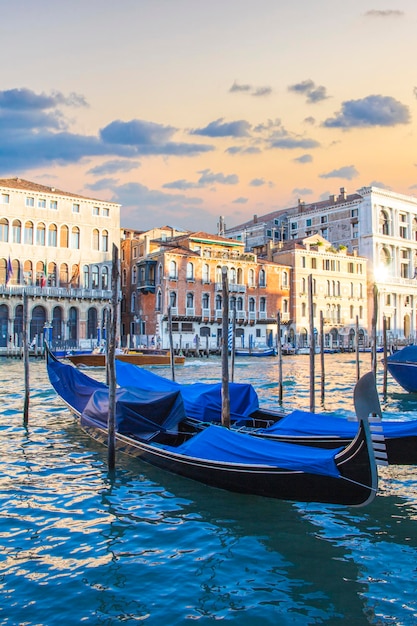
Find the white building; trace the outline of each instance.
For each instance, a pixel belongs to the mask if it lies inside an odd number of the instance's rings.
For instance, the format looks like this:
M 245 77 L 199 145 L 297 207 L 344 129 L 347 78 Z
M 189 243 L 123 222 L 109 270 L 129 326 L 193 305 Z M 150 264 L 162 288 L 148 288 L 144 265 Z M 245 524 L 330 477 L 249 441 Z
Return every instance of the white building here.
M 28 293 L 29 301 L 30 339 L 41 345 L 45 332 L 54 343 L 69 347 L 84 339 L 93 342 L 100 340 L 104 322 L 104 312 L 111 298 L 112 244 L 120 245 L 120 205 L 81 196 L 17 178 L 0 179 L 0 349 L 21 345 L 22 338 L 23 292 Z
M 338 195 L 332 195 L 326 200 L 312 203 L 298 202 L 297 206 L 256 218 L 255 228 L 261 221 L 269 234 L 274 224 L 285 216 L 288 224 L 282 230 L 288 235 L 283 239 L 297 239 L 319 234 L 337 247 L 343 244 L 350 251 L 368 259 L 368 332 L 371 333 L 371 319 L 373 311 L 373 293 L 376 286 L 378 297 L 378 336 L 382 331 L 382 316 L 385 315 L 390 341 L 417 341 L 417 282 L 416 277 L 417 257 L 417 197 L 399 194 L 379 187 L 364 187 L 349 195 L 343 187 Z M 251 221 L 227 230 L 227 235 L 246 242 L 252 226 Z M 271 237 L 265 237 L 263 244 L 271 241 Z

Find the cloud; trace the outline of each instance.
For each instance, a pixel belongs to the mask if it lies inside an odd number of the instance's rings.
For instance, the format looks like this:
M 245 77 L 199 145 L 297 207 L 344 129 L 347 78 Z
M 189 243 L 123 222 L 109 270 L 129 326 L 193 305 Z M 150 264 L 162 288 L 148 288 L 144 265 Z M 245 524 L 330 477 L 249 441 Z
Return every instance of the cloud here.
M 270 145 L 271 148 L 289 149 L 296 149 L 300 148 L 305 149 L 309 149 L 318 148 L 321 144 L 317 141 L 312 139 L 306 138 L 292 137 L 288 136 L 271 140 Z
M 255 178 L 250 181 L 249 185 L 254 187 L 258 187 L 266 185 L 265 184 L 265 180 L 262 178 Z
M 326 99 L 329 97 L 326 92 L 326 88 L 323 86 L 316 86 L 314 82 L 310 78 L 299 83 L 292 85 L 288 86 L 288 91 L 291 91 L 295 93 L 301 94 L 306 96 L 308 102 L 312 103 L 316 103 Z
M 309 154 L 306 154 L 294 159 L 294 161 L 302 164 L 309 163 L 313 161 L 313 157 Z
M 238 176 L 234 174 L 225 176 L 223 173 L 213 173 L 209 169 L 198 172 L 200 176 L 197 182 L 192 182 L 182 179 L 163 184 L 163 188 L 183 190 L 203 188 L 213 184 L 230 185 L 238 184 L 239 180 Z
M 128 172 L 140 166 L 140 162 L 136 161 L 126 160 L 112 160 L 104 163 L 88 170 L 86 174 L 91 174 L 95 176 L 102 176 L 108 174 L 112 174 L 116 172 Z
M 271 95 L 273 90 L 270 86 L 256 87 L 249 84 L 240 84 L 235 81 L 228 91 L 231 93 L 243 93 L 248 94 L 255 97 L 265 97 Z
M 339 168 L 326 173 L 320 174 L 319 177 L 324 179 L 333 178 L 339 178 L 349 180 L 351 180 L 359 175 L 358 171 L 356 169 L 353 165 L 349 165 L 351 166 L 346 166 Z
M 309 188 L 294 188 L 292 191 L 292 193 L 296 195 L 301 196 L 309 195 L 313 193 L 313 190 Z
M 314 125 L 316 121 L 314 117 L 310 116 L 309 116 L 304 119 L 304 123 L 311 125 Z
M 195 135 L 201 135 L 211 137 L 228 137 L 228 136 L 241 138 L 244 137 L 248 137 L 251 126 L 247 121 L 241 120 L 230 122 L 223 122 L 223 117 L 208 124 L 206 127 L 190 131 L 190 134 Z
M 367 17 L 401 17 L 405 15 L 404 11 L 398 10 L 369 10 L 364 14 L 366 18 Z
M 188 197 L 182 194 L 172 194 L 150 189 L 139 183 L 128 183 L 119 186 L 115 185 L 110 188 L 113 194 L 111 200 L 122 205 L 121 214 L 121 223 L 123 227 L 136 228 L 144 230 L 153 228 L 157 225 L 169 225 L 179 229 L 207 230 L 209 232 L 214 232 L 216 221 L 210 213 L 201 206 L 203 202 L 201 198 L 195 197 Z
M 246 204 L 248 201 L 248 199 L 243 197 L 239 197 L 232 201 L 233 204 Z
M 346 129 L 358 127 L 387 126 L 394 126 L 398 124 L 406 124 L 410 122 L 410 112 L 408 107 L 392 97 L 388 96 L 375 95 L 371 95 L 362 99 L 346 101 L 342 105 L 341 111 L 332 118 L 325 120 L 322 125 L 328 128 L 342 128 Z
M 231 155 L 241 154 L 247 154 L 252 155 L 261 153 L 261 152 L 260 148 L 253 146 L 243 147 L 235 146 L 231 146 L 225 150 L 225 152 Z
M 59 92 L 37 94 L 31 90 L 22 88 L 4 91 L 0 91 L 0 169 L 5 173 L 43 167 L 53 164 L 62 165 L 79 162 L 86 158 L 97 156 L 120 157 L 127 159 L 143 155 L 191 156 L 214 150 L 213 146 L 202 144 L 171 142 L 172 135 L 176 132 L 176 128 L 139 120 L 133 120 L 129 122 L 114 121 L 103 128 L 97 136 L 70 133 L 69 124 L 61 108 L 65 106 L 78 107 L 87 106 L 84 97 L 76 94 L 66 96 Z
M 49 95 L 43 93 L 37 94 L 31 90 L 24 88 L 16 88 L 10 90 L 0 91 L 0 109 L 10 109 L 14 111 L 19 110 L 49 109 L 57 106 L 64 105 L 72 107 L 84 107 L 88 106 L 85 97 L 72 92 L 68 97 L 59 92 L 53 92 Z

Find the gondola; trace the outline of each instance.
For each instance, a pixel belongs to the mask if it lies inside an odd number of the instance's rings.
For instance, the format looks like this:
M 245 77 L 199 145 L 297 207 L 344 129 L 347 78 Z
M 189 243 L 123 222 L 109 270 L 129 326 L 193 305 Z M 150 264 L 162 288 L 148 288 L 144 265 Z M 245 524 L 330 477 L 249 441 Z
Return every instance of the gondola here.
M 413 393 L 417 392 L 417 345 L 409 345 L 395 352 L 387 357 L 387 369 L 392 376 L 402 388 L 409 392 Z
M 116 419 L 115 437 L 117 450 L 136 457 L 154 466 L 210 486 L 240 493 L 303 502 L 312 502 L 358 506 L 369 504 L 375 497 L 378 485 L 378 477 L 368 415 L 360 415 L 356 437 L 347 446 L 332 450 L 327 450 L 263 440 L 216 425 L 194 421 L 187 418 L 180 391 L 146 391 L 131 387 L 119 387 L 116 391 L 115 415 Z M 73 414 L 78 418 L 83 429 L 94 439 L 106 444 L 108 439 L 109 390 L 106 385 L 91 378 L 71 365 L 60 362 L 47 349 L 46 358 L 48 375 L 52 386 Z
M 261 408 L 255 389 L 250 384 L 234 383 L 230 388 L 231 417 L 235 428 L 256 436 L 283 442 L 331 449 L 336 447 L 345 446 L 353 439 L 357 431 L 357 422 L 329 414 L 319 414 L 297 410 L 287 414 Z M 180 389 L 183 397 L 187 415 L 196 419 L 215 422 L 221 420 L 221 385 L 198 383 L 183 385 L 138 367 L 122 363 L 116 363 L 117 380 L 120 385 L 129 385 L 144 389 L 162 389 L 169 390 Z M 417 420 L 388 420 L 384 418 L 381 422 L 385 438 L 388 464 L 410 465 L 417 464 Z M 382 412 L 375 387 L 374 388 L 372 413 L 382 416 Z

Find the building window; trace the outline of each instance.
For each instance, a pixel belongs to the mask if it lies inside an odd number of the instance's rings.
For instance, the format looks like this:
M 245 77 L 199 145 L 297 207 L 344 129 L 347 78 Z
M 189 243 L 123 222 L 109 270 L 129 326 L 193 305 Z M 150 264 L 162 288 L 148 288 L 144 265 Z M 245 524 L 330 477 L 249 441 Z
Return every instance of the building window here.
M 186 297 L 186 307 L 191 309 L 194 308 L 194 294 L 189 292 Z
M 326 215 L 322 215 L 320 220 L 322 224 L 324 224 L 328 222 L 328 216 Z
M 69 244 L 69 231 L 68 227 L 64 225 L 65 226 L 61 226 L 60 231 L 60 247 L 64 248 L 68 248 Z
M 14 220 L 12 226 L 12 235 L 13 243 L 21 243 L 22 228 L 20 220 Z
M 260 300 L 259 304 L 259 308 L 260 312 L 265 312 L 266 310 L 266 301 L 265 297 L 261 297 Z
M 389 217 L 386 211 L 382 210 L 380 211 L 379 220 L 379 230 L 380 234 L 389 236 L 388 235 L 390 234 L 389 221 Z
M 74 227 L 72 228 L 71 239 L 71 247 L 74 249 L 80 249 L 80 231 L 78 227 Z
M 99 270 L 98 266 L 94 265 L 92 268 L 92 277 L 91 275 L 92 281 L 92 289 L 99 289 Z
M 100 213 L 99 207 L 95 206 L 97 207 L 93 207 L 92 212 L 92 213 L 94 216 L 98 216 Z
M 50 200 L 50 209 L 55 210 L 57 210 L 58 206 L 57 205 L 57 201 L 55 200 Z
M 102 215 L 105 217 L 109 217 L 110 212 L 109 208 L 103 208 L 102 211 Z
M 254 269 L 249 269 L 248 276 L 248 283 L 249 287 L 253 287 L 254 285 Z
M 175 261 L 173 260 L 171 260 L 169 266 L 169 279 L 174 280 L 178 279 L 177 278 L 177 266 Z
M 72 207 L 72 212 L 75 213 L 79 213 L 80 211 L 80 205 L 78 203 L 74 203 Z
M 202 297 L 202 308 L 205 309 L 209 309 L 210 303 L 210 296 L 208 293 L 204 293 Z
M 297 230 L 298 225 L 297 222 L 292 222 L 291 225 L 291 230 Z
M 24 236 L 24 243 L 26 244 L 33 245 L 33 236 L 34 232 L 33 227 L 33 223 L 29 221 L 25 223 Z
M 288 274 L 285 270 L 283 273 L 283 286 L 284 288 L 288 288 Z
M 46 199 L 38 199 L 38 207 L 41 208 L 46 208 Z
M 170 294 L 170 304 L 171 308 L 176 308 L 177 299 L 177 295 L 175 291 L 171 291 Z
M 1 196 L 1 203 L 4 204 L 9 204 L 9 194 L 2 193 Z
M 307 218 L 306 221 L 306 227 L 311 227 L 312 225 L 312 220 L 311 218 Z
M 9 222 L 6 218 L 2 218 L 1 220 L 0 218 L 0 241 L 4 242 L 8 242 L 9 234 Z
M 210 268 L 208 264 L 204 264 L 203 267 L 203 274 L 202 272 L 203 283 L 207 283 L 206 284 L 210 282 Z
M 92 249 L 98 251 L 99 249 L 99 233 L 98 229 L 94 229 L 92 233 Z
M 46 224 L 40 223 L 39 223 L 36 230 L 36 241 L 37 245 L 41 245 L 44 246 L 46 242 L 45 237 L 46 230 L 45 225 Z
M 48 246 L 55 247 L 57 247 L 57 227 L 54 223 L 49 226 L 48 233 Z
M 266 277 L 265 270 L 262 268 L 259 273 L 259 286 L 261 287 L 265 287 L 266 285 Z
M 313 269 L 317 269 L 317 259 L 314 257 L 312 257 L 311 260 L 311 268 Z
M 34 207 L 35 204 L 34 197 L 26 197 L 26 206 L 29 207 Z
M 108 252 L 109 246 L 109 240 L 108 231 L 106 230 L 105 229 L 102 233 L 102 251 L 104 252 Z
M 187 281 L 194 281 L 194 267 L 193 263 L 189 262 L 188 261 L 186 268 L 186 277 Z
M 88 265 L 84 265 L 83 268 L 83 281 L 84 287 L 85 289 L 89 289 L 89 269 Z

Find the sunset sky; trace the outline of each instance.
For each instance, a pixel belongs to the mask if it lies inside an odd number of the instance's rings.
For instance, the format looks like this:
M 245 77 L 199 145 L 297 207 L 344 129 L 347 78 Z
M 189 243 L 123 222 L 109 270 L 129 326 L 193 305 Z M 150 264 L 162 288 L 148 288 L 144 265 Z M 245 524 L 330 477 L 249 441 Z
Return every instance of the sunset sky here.
M 210 0 L 73 0 L 67 2 L 52 0 L 0 0 L 2 63 L 0 69 L 0 178 L 15 176 L 87 196 L 122 204 L 121 225 L 142 230 L 163 225 L 215 233 L 220 214 L 229 227 L 274 210 L 295 205 L 299 198 L 308 203 L 328 197 L 344 186 L 348 193 L 372 184 L 410 195 L 417 195 L 417 3 L 413 0 Z

